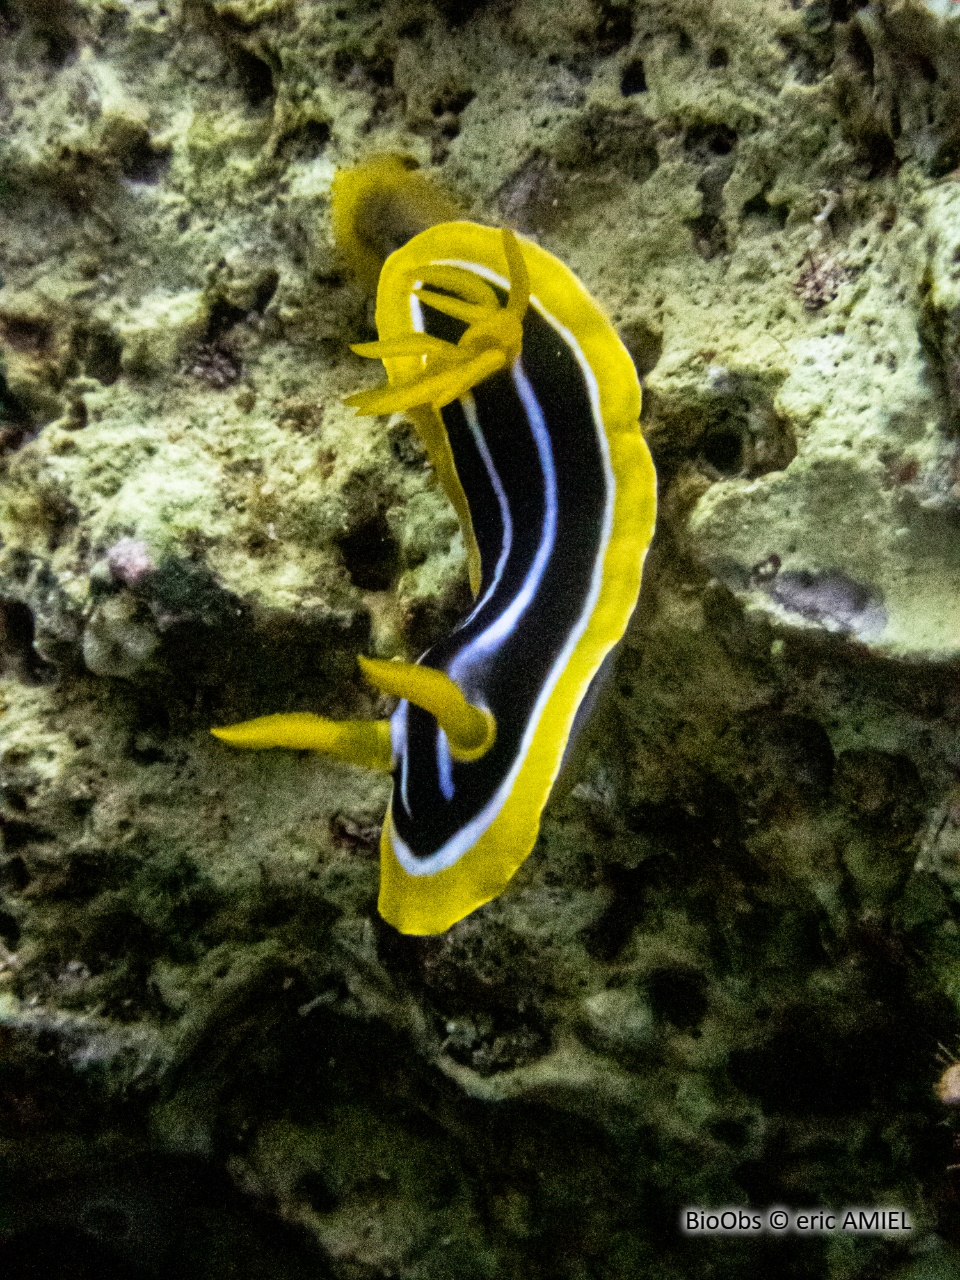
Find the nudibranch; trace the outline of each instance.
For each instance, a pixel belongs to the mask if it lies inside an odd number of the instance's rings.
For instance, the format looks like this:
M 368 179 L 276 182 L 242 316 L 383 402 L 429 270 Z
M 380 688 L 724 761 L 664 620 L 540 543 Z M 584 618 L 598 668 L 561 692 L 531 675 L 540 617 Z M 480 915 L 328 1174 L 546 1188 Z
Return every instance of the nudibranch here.
M 394 786 L 381 837 L 380 914 L 407 934 L 438 934 L 502 892 L 531 851 L 580 706 L 634 610 L 655 518 L 655 473 L 639 426 L 640 388 L 632 361 L 604 313 L 569 269 L 543 248 L 512 232 L 464 221 L 444 221 L 417 234 L 388 257 L 380 274 L 376 311 L 379 340 L 352 349 L 384 361 L 389 383 L 351 396 L 347 402 L 365 414 L 407 413 L 463 526 L 474 603 L 465 617 L 413 663 L 359 658 L 366 679 L 400 700 L 390 720 L 336 722 L 306 713 L 268 716 L 212 731 L 233 746 L 306 748 L 393 773 Z

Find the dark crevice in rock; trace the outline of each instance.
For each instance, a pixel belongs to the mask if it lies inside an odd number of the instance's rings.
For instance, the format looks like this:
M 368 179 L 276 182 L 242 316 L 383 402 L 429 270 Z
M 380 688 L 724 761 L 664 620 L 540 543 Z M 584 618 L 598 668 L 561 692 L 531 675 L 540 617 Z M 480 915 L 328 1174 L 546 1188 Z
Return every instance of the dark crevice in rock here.
M 20 926 L 16 918 L 6 910 L 0 909 L 0 942 L 11 951 L 15 951 L 19 942 L 21 934 Z
M 332 138 L 332 127 L 326 120 L 310 119 L 299 126 L 285 142 L 285 154 L 289 153 L 306 157 L 317 157 L 325 151 Z
M 741 212 L 744 219 L 759 219 L 771 229 L 782 229 L 786 224 L 789 214 L 789 207 L 784 204 L 772 205 L 769 201 L 767 191 L 762 191 L 743 204 Z
M 243 307 L 233 304 L 222 298 L 217 298 L 210 309 L 203 337 L 203 341 L 208 344 L 215 343 L 222 338 L 236 325 L 246 318 L 248 311 Z
M 9 852 L 0 862 L 0 887 L 12 893 L 20 893 L 31 883 L 31 876 L 23 858 L 19 855 L 9 856 Z M 0 827 L 6 840 L 6 824 L 10 820 L 0 818 Z
M 4 848 L 7 853 L 15 853 L 39 844 L 50 844 L 54 839 L 53 834 L 30 821 L 7 817 L 0 817 L 0 829 L 3 835 Z M 26 882 L 29 883 L 29 875 Z
M 709 1002 L 709 979 L 705 973 L 689 965 L 678 964 L 655 969 L 646 975 L 645 982 L 648 997 L 655 1014 L 680 1030 L 687 1031 L 697 1028 L 707 1013 Z
M 42 683 L 45 677 L 49 675 L 49 668 L 38 655 L 34 647 L 35 625 L 33 611 L 21 601 L 0 598 L 0 671 L 28 684 Z
M 642 383 L 658 364 L 663 351 L 663 335 L 661 330 L 653 327 L 642 320 L 635 320 L 624 325 L 621 330 L 621 337 L 634 363 L 639 377 Z
M 249 105 L 253 108 L 260 108 L 271 102 L 276 93 L 273 69 L 267 60 L 241 45 L 233 45 L 229 52 L 239 78 L 241 89 Z
M 960 321 L 934 302 L 932 280 L 925 277 L 919 314 L 918 331 L 925 360 L 925 371 L 937 400 L 945 432 L 954 437 L 960 436 Z
M 379 512 L 372 517 L 362 522 L 340 537 L 337 543 L 348 575 L 354 586 L 367 591 L 388 591 L 395 585 L 401 569 L 400 549 L 383 512 Z
M 492 0 L 434 0 L 435 6 L 451 28 L 455 29 L 463 26 L 478 12 L 485 7 L 490 7 Z
M 607 0 L 601 0 L 598 11 L 598 21 L 596 29 L 596 45 L 598 53 L 602 56 L 609 56 L 630 44 L 633 34 L 633 14 L 630 4 L 622 4 L 611 3 Z
M 119 158 L 120 171 L 123 177 L 132 182 L 152 185 L 158 183 L 168 170 L 171 159 L 171 151 L 167 148 L 155 146 L 145 131 L 132 139 Z
M 675 412 L 684 418 L 683 431 L 697 432 L 688 445 L 688 456 L 692 456 L 698 468 L 714 479 L 737 476 L 753 478 L 786 468 L 796 455 L 797 445 L 791 426 L 777 411 L 775 405 L 775 388 L 754 377 L 731 372 L 717 365 L 710 372 L 712 394 L 704 398 L 698 408 L 699 421 L 678 405 Z M 649 396 L 648 412 L 664 422 L 663 447 L 659 447 L 661 436 L 659 423 L 657 430 L 658 460 L 667 475 L 683 456 L 675 451 L 682 446 L 682 437 L 666 425 L 673 422 L 674 409 L 660 398 Z
M 72 353 L 76 363 L 86 375 L 95 379 L 105 386 L 115 385 L 122 373 L 123 343 L 117 334 L 105 324 L 93 323 L 88 327 L 82 324 L 77 326 L 72 336 Z
M 641 58 L 635 57 L 626 64 L 621 72 L 620 87 L 621 94 L 626 97 L 644 93 L 648 90 L 644 64 Z
M 26 407 L 10 389 L 2 368 L 0 368 L 0 457 L 4 453 L 13 451 L 19 448 L 35 434 L 36 428 Z
M 701 214 L 689 223 L 696 248 L 702 257 L 708 260 L 727 251 L 728 246 L 725 226 L 723 222 L 723 190 L 733 170 L 734 154 L 738 139 L 736 132 L 723 124 L 706 124 L 688 129 L 684 139 L 684 148 L 687 154 L 702 170 L 696 182 L 701 195 Z

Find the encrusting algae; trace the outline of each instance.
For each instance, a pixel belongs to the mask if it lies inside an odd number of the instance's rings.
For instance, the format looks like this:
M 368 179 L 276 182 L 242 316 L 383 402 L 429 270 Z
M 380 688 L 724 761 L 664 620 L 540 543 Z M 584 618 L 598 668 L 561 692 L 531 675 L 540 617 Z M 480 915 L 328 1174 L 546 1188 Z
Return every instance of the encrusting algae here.
M 950 1087 L 958 1026 L 960 330 L 960 21 L 934 0 L 524 3 L 302 4 L 217 0 L 184 6 L 0 0 L 0 1270 L 4 1275 L 73 1273 L 396 1280 L 622 1280 L 787 1273 L 812 1280 L 951 1280 L 957 1271 L 956 1109 Z M 686 1236 L 682 1209 L 760 1211 L 904 1211 L 911 1231 Z M 231 751 L 208 731 L 279 714 L 298 749 L 304 726 L 385 767 L 367 771 L 313 750 Z M 470 825 L 504 781 L 518 835 Z M 657 463 L 658 527 L 631 617 L 653 498 L 644 440 Z M 540 549 L 566 536 L 564 582 L 533 572 Z M 470 639 L 504 616 L 488 671 Z M 377 386 L 349 345 L 386 357 L 387 387 Z M 495 450 L 499 398 L 516 447 Z M 379 868 L 385 811 L 392 861 Z M 508 753 L 537 771 L 527 787 Z

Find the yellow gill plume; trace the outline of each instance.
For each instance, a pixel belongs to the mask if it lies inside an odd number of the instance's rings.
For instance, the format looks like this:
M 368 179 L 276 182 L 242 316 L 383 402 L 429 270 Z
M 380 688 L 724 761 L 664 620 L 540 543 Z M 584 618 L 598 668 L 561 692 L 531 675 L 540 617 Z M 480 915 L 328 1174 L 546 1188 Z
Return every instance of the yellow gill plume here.
M 371 358 L 421 357 L 421 368 L 412 380 L 357 393 L 346 398 L 345 403 L 365 414 L 385 414 L 428 405 L 438 410 L 467 393 L 473 387 L 503 368 L 509 368 L 520 354 L 522 339 L 522 321 L 529 302 L 529 277 L 518 240 L 512 231 L 504 227 L 501 232 L 510 285 L 508 302 L 502 307 L 493 289 L 478 276 L 463 269 L 441 264 L 427 268 L 415 293 L 425 305 L 468 324 L 456 345 L 426 334 L 415 333 L 398 339 L 352 345 L 354 353 Z M 435 288 L 457 290 L 461 298 L 435 292 Z

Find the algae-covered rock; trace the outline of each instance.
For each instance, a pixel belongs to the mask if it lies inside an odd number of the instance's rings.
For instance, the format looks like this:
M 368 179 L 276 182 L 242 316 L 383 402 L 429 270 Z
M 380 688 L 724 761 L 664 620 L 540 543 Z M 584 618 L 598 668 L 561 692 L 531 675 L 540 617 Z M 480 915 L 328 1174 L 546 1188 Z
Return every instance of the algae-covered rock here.
M 755 1275 L 942 1280 L 960 1274 L 954 1063 L 960 1044 L 960 23 L 946 0 L 538 0 L 510 5 L 463 0 L 192 0 L 188 3 L 0 0 L 0 1267 L 3 1273 L 513 1280 Z M 403 419 L 357 417 L 342 398 L 377 377 L 348 347 L 373 336 L 370 300 L 345 272 L 332 243 L 329 194 L 336 171 L 378 151 L 406 154 L 476 219 L 522 230 L 570 265 L 612 318 L 644 383 L 643 425 L 658 467 L 660 518 L 640 603 L 609 680 L 550 800 L 536 850 L 505 894 L 436 938 L 401 937 L 377 917 L 378 839 L 390 782 L 305 752 L 233 753 L 207 732 L 214 725 L 282 710 L 371 719 L 390 710 L 359 678 L 356 653 L 412 659 L 447 631 L 469 601 L 462 536 L 419 442 Z M 911 1228 L 684 1233 L 683 1210 L 903 1210 Z

